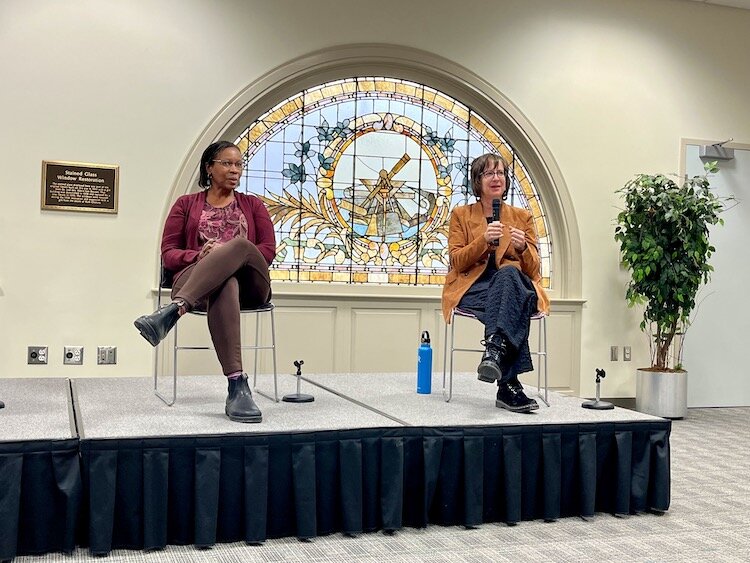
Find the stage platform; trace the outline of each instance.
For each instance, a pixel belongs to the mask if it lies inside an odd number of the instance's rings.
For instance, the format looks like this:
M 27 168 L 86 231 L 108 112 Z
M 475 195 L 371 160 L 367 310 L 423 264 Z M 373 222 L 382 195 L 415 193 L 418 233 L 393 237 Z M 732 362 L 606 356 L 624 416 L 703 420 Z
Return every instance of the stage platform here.
M 0 562 L 19 554 L 29 554 L 59 551 L 69 552 L 74 549 L 77 523 L 82 495 L 78 437 L 76 433 L 68 379 L 0 379 L 0 398 L 7 406 L 0 410 Z
M 479 381 L 474 373 L 454 373 L 454 388 L 451 402 L 445 403 L 439 384 L 442 376 L 436 373 L 433 379 L 433 393 L 425 395 L 416 394 L 416 378 L 414 374 L 381 373 L 341 377 L 340 373 L 303 376 L 304 380 L 347 399 L 361 403 L 382 414 L 396 419 L 409 426 L 464 426 L 487 425 L 570 424 L 613 422 L 658 421 L 663 419 L 621 408 L 608 411 L 598 411 L 581 408 L 582 399 L 552 392 L 548 393 L 549 407 L 540 401 L 535 387 L 526 384 L 525 388 L 528 396 L 537 400 L 541 408 L 528 414 L 519 414 L 495 407 L 496 385 Z
M 0 412 L 0 520 L 17 522 L 0 533 L 0 560 L 24 553 L 70 550 L 76 542 L 101 555 L 115 548 L 157 549 L 168 544 L 208 545 L 234 541 L 261 542 L 270 537 L 295 536 L 303 539 L 338 532 L 350 534 L 432 524 L 476 526 L 493 520 L 513 524 L 529 519 L 592 515 L 598 511 L 621 514 L 668 509 L 670 484 L 669 421 L 623 409 L 595 411 L 580 408 L 581 399 L 550 392 L 550 403 L 529 414 L 515 414 L 494 407 L 495 386 L 477 381 L 475 374 L 455 374 L 453 401 L 445 404 L 438 385 L 429 396 L 415 393 L 416 374 L 305 374 L 302 391 L 316 397 L 312 404 L 277 403 L 255 394 L 264 419 L 260 424 L 234 424 L 223 415 L 226 381 L 218 376 L 180 376 L 177 403 L 170 408 L 153 395 L 150 378 L 1 380 L 0 396 L 9 406 Z M 296 391 L 296 378 L 279 374 L 279 396 Z M 45 514 L 51 487 L 56 490 L 55 519 Z M 40 533 L 36 519 L 41 516 L 51 528 Z M 272 388 L 270 375 L 260 378 L 265 392 Z

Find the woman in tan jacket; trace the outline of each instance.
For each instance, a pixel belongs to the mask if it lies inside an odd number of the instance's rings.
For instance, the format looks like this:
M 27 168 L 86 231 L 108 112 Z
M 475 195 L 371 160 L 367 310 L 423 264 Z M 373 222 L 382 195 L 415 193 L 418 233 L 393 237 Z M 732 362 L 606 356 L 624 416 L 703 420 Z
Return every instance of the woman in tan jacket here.
M 529 412 L 539 405 L 524 394 L 518 375 L 533 369 L 528 343 L 530 317 L 537 312 L 548 313 L 549 300 L 541 285 L 540 264 L 536 237 L 531 214 L 526 210 L 503 204 L 509 184 L 508 165 L 500 155 L 486 154 L 475 159 L 471 166 L 471 185 L 478 202 L 454 209 L 450 218 L 449 243 L 450 268 L 443 291 L 442 306 L 446 322 L 450 321 L 452 309 L 456 307 L 474 314 L 485 326 L 485 351 L 477 370 L 479 380 L 498 383 L 496 406 L 515 412 Z M 493 199 L 500 206 L 499 220 L 493 220 Z

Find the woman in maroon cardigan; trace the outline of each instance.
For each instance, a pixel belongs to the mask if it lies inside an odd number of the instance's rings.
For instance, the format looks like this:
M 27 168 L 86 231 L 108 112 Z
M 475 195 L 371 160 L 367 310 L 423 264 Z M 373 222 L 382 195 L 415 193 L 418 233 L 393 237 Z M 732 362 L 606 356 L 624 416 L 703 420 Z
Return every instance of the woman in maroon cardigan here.
M 163 266 L 174 275 L 171 303 L 150 315 L 139 317 L 134 324 L 149 343 L 156 347 L 184 313 L 193 310 L 206 310 L 209 328 L 219 362 L 228 381 L 228 396 L 224 413 L 232 420 L 242 422 L 260 422 L 263 416 L 254 401 L 242 365 L 240 331 L 240 309 L 256 307 L 270 301 L 271 291 L 268 267 L 276 254 L 273 224 L 267 210 L 257 197 L 236 192 L 243 168 L 241 151 L 232 143 L 221 141 L 211 144 L 204 152 L 201 159 L 199 185 L 206 190 L 179 197 L 169 212 L 164 228 L 161 247 Z

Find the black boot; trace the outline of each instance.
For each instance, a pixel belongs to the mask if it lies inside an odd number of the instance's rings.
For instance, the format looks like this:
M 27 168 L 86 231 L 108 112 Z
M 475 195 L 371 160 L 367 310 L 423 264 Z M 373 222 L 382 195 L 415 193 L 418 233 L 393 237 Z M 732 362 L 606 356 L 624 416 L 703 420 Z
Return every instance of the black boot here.
M 491 335 L 484 340 L 485 350 L 482 359 L 477 369 L 479 380 L 491 383 L 497 380 L 501 379 L 503 369 L 507 369 L 507 365 L 510 354 L 510 346 L 506 340 L 501 335 L 496 333 Z
M 516 390 L 516 392 L 521 394 L 528 399 L 531 404 L 531 410 L 535 410 L 539 408 L 537 401 L 529 398 L 525 395 L 523 386 L 516 376 L 514 376 L 507 382 L 510 387 Z
M 529 412 L 534 409 L 532 402 L 522 391 L 519 391 L 505 382 L 498 382 L 498 390 L 496 398 L 496 407 L 503 408 L 512 412 L 525 413 Z M 537 403 L 536 408 L 539 408 Z
M 236 422 L 253 423 L 258 423 L 262 421 L 262 416 L 261 412 L 255 403 L 248 385 L 248 379 L 246 374 L 242 374 L 239 378 L 228 380 L 228 396 L 226 402 L 225 413 L 229 419 Z
M 180 316 L 178 303 L 171 303 L 162 307 L 150 315 L 144 315 L 135 320 L 134 324 L 141 334 L 151 345 L 155 347 L 165 338 L 169 331 L 173 328 Z

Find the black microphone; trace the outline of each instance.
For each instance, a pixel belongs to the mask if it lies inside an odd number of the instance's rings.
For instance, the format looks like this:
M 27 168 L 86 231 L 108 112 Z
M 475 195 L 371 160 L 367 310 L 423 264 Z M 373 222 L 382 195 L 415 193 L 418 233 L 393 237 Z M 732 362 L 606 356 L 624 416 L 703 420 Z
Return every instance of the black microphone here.
M 500 220 L 500 214 L 501 200 L 496 198 L 492 200 L 492 221 L 495 222 Z M 493 246 L 499 246 L 499 240 L 493 240 L 491 244 Z

